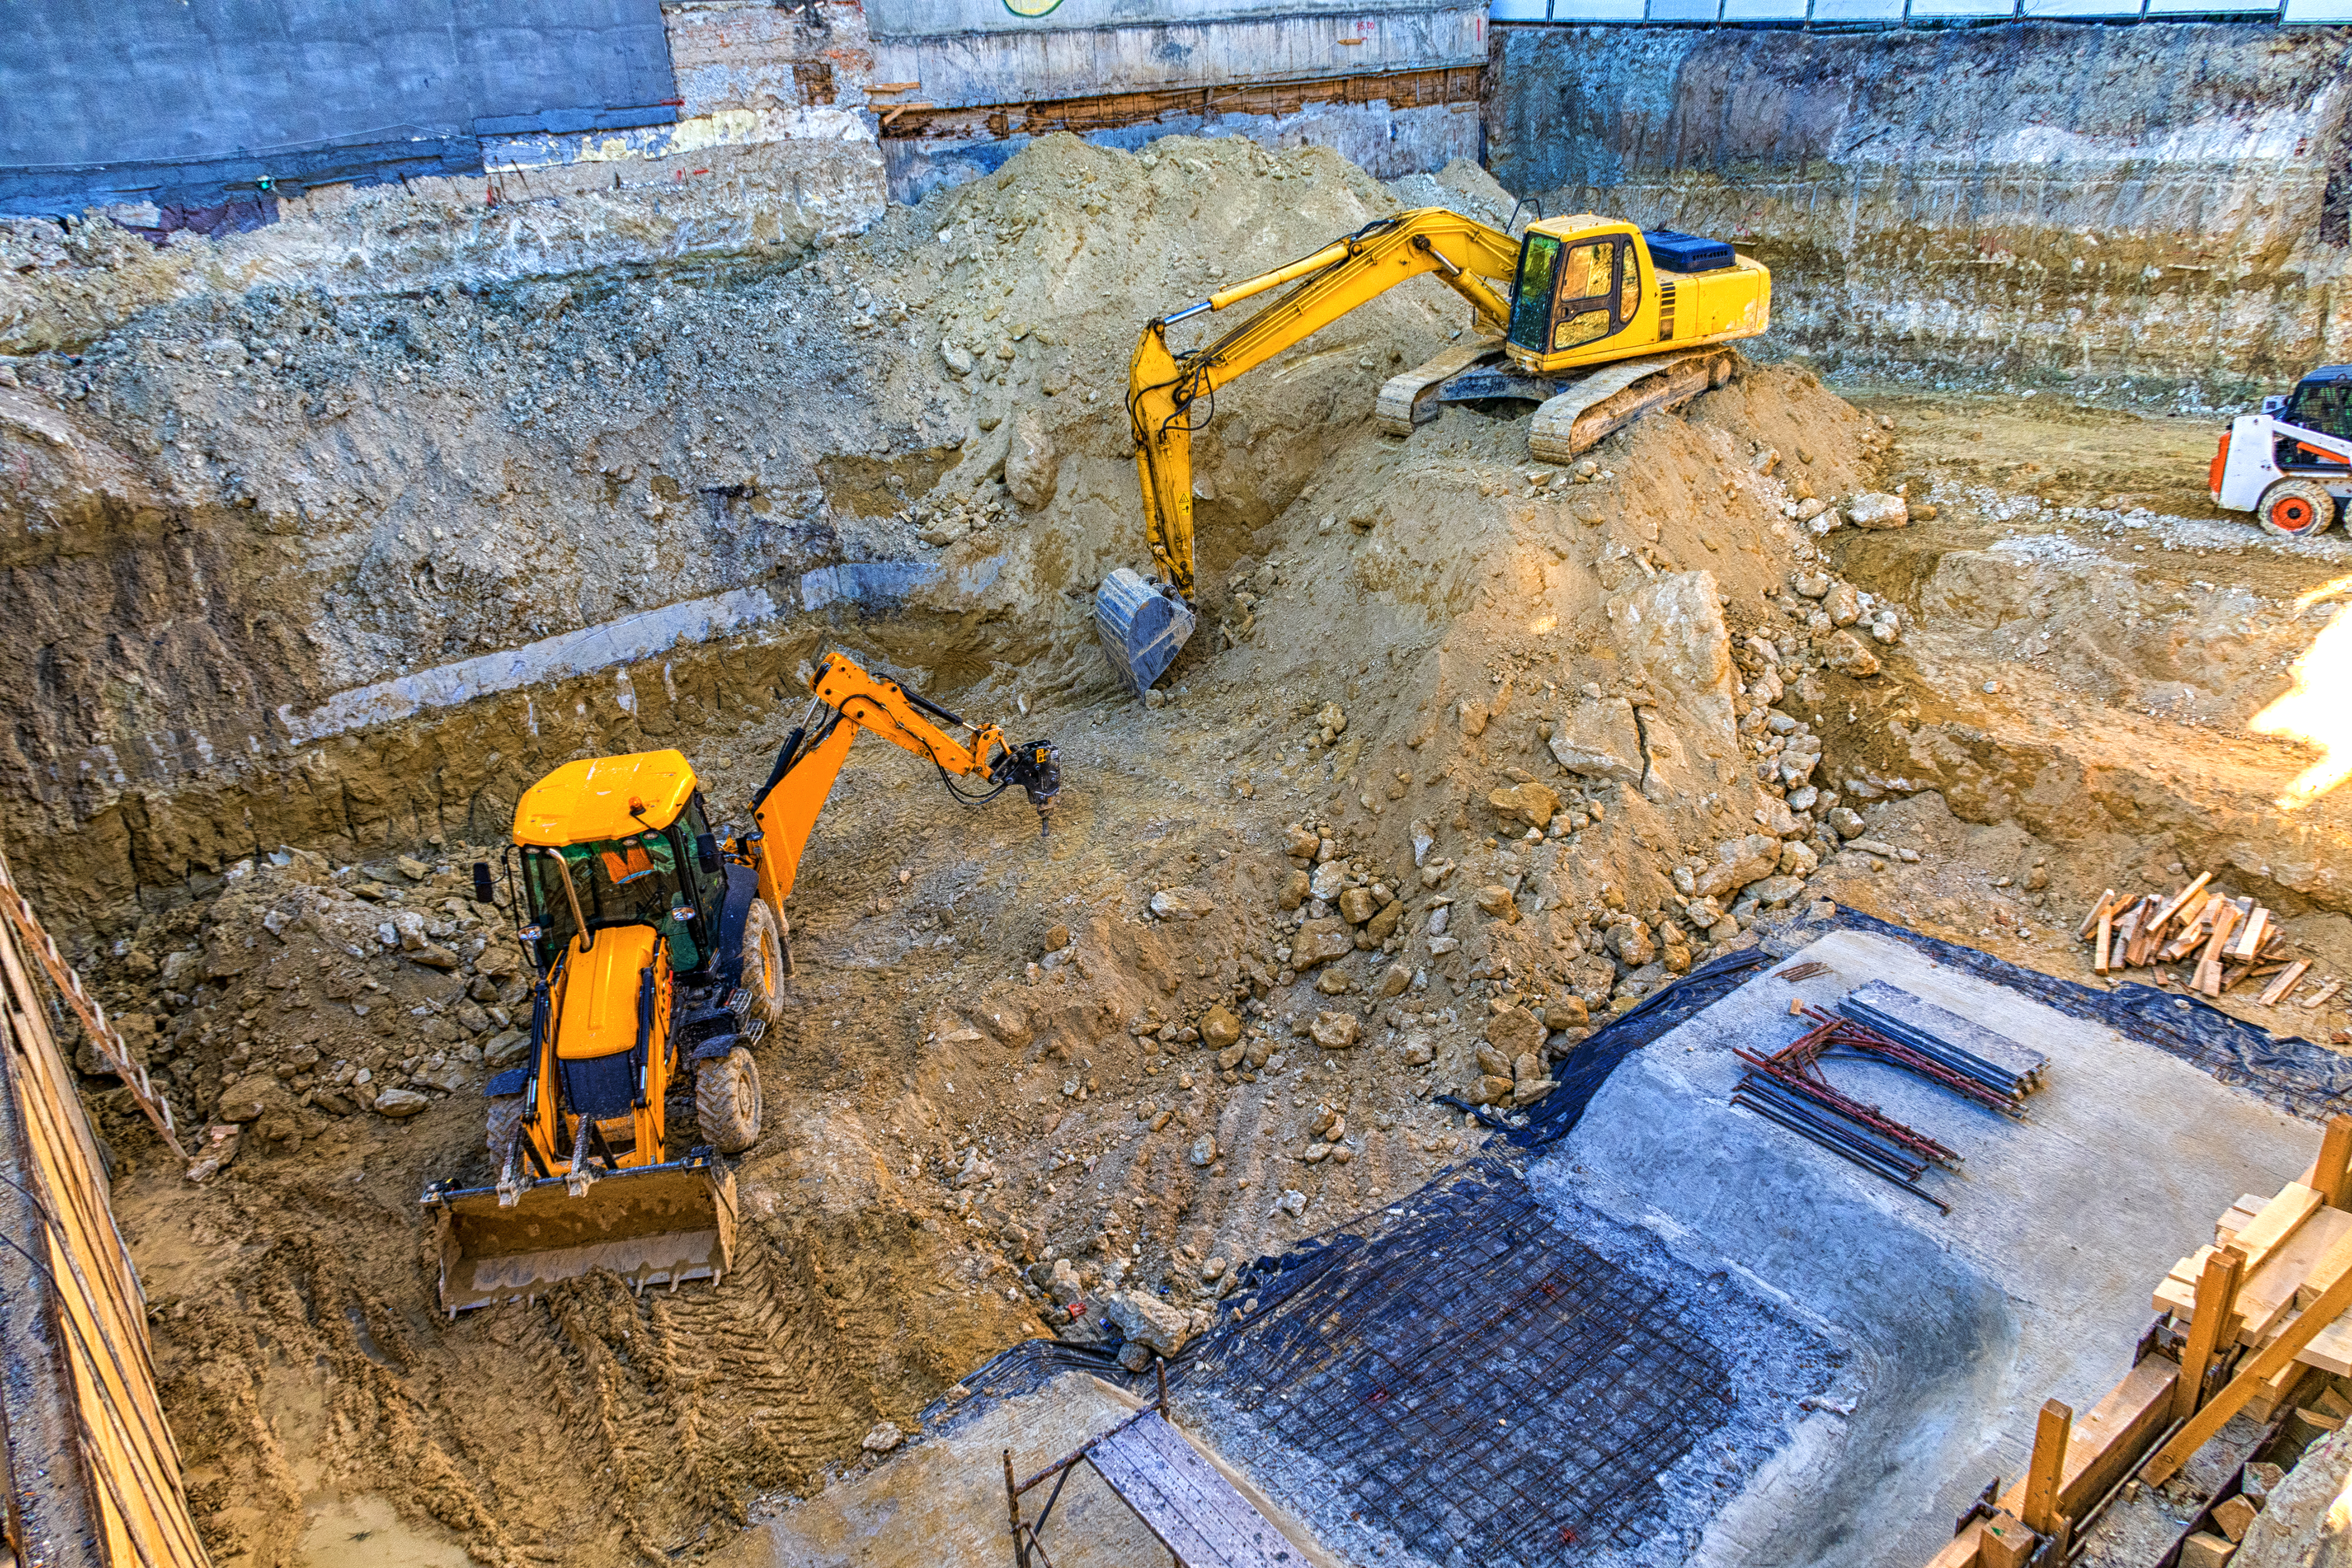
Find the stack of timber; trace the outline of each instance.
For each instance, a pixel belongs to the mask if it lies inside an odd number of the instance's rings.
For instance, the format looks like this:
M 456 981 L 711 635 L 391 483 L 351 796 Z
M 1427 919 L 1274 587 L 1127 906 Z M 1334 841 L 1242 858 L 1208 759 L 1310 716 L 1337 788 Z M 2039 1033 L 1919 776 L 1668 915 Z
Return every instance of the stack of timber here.
M 2287 1005 L 2308 984 L 2300 1005 L 2315 1011 L 2339 992 L 2342 981 L 2312 975 L 2312 962 L 2290 954 L 2275 915 L 2250 897 L 2232 897 L 2210 886 L 2212 873 L 2206 871 L 2176 891 L 2126 897 L 2108 889 L 2087 913 L 2077 934 L 2091 946 L 2094 971 L 2103 976 L 2146 969 L 2155 984 L 2180 986 L 2215 998 L 2252 979 L 2264 981 L 2257 998 L 2265 1006 Z
M 2233 1417 L 2242 1413 L 2266 1423 L 2291 1416 L 2315 1431 L 2334 1430 L 2352 1413 L 2352 1401 L 2335 1378 L 2352 1378 L 2352 1115 L 2329 1122 L 2318 1154 L 2302 1178 L 2272 1195 L 2243 1195 L 2214 1223 L 2214 1243 L 2178 1261 L 2152 1294 L 2159 1320 L 2124 1380 L 2082 1421 L 2055 1399 L 2045 1405 L 2025 1479 L 2001 1492 L 1997 1480 L 1927 1568 L 2012 1568 L 2054 1545 L 2055 1562 L 2095 1524 L 2128 1480 L 2162 1486 Z M 2207 1563 L 2235 1548 L 2225 1531 L 2198 1544 Z

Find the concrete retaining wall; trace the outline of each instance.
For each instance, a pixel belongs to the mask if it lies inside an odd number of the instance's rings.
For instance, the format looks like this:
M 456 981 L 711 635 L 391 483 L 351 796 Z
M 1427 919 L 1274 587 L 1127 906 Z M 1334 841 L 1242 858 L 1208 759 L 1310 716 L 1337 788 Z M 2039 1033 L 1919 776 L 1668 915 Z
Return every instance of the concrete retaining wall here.
M 1541 195 L 1550 213 L 1591 209 L 1728 237 L 1775 269 L 1773 346 L 1808 351 L 1831 364 L 1907 362 L 1931 374 L 2202 377 L 2209 392 L 2232 392 L 2248 376 L 2273 383 L 2352 352 L 2347 279 L 2352 185 L 2346 30 L 2156 25 L 2116 28 L 2022 24 L 1980 29 L 1839 36 L 1779 31 L 1498 27 L 1488 133 L 1490 167 L 1515 193 Z

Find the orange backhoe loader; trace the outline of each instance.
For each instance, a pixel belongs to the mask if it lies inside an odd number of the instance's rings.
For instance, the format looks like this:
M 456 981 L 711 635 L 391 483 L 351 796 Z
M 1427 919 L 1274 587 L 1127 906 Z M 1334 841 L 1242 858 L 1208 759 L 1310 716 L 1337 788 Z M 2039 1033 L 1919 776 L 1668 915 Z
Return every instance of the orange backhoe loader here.
M 551 1282 L 606 1268 L 635 1286 L 721 1277 L 730 1265 L 736 1216 L 732 1173 L 721 1158 L 749 1149 L 761 1134 L 761 1100 L 752 1047 L 785 1010 L 790 959 L 786 907 L 804 847 L 858 732 L 871 732 L 931 762 L 950 794 L 975 805 L 1018 786 L 1046 824 L 1060 785 L 1056 748 L 1044 741 L 1012 745 L 994 724 L 974 725 L 835 651 L 814 669 L 810 710 L 786 739 L 751 808 L 752 830 L 734 837 L 712 830 L 691 763 L 675 749 L 575 762 L 559 768 L 525 792 L 516 810 L 507 885 L 521 888 L 515 915 L 536 975 L 527 1058 L 488 1083 L 488 1145 L 497 1177 L 489 1187 L 436 1184 L 423 1196 L 437 1218 L 440 1302 L 446 1312 L 536 1295 Z M 493 901 L 492 867 L 474 866 L 477 900 Z M 697 1142 L 683 1134 L 688 1078 Z

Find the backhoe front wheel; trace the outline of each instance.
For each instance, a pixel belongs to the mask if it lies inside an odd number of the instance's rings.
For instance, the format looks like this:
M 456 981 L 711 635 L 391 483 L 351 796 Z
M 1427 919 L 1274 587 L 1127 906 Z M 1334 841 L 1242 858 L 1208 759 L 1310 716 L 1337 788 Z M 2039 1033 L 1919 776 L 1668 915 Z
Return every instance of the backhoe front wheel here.
M 2275 535 L 2287 538 L 2309 538 L 2325 531 L 2336 521 L 2337 503 L 2326 486 L 2309 479 L 2287 479 L 2273 483 L 2263 493 L 2257 506 L 2257 518 L 2263 529 Z
M 704 1140 L 722 1153 L 736 1154 L 752 1146 L 759 1138 L 761 1118 L 761 1097 L 756 1066 L 749 1050 L 736 1046 L 724 1056 L 699 1063 L 696 1084 L 696 1113 Z
M 755 899 L 749 909 L 742 933 L 740 984 L 743 994 L 740 1009 L 746 1021 L 775 1025 L 783 1017 L 785 984 L 788 973 L 782 918 L 764 899 Z

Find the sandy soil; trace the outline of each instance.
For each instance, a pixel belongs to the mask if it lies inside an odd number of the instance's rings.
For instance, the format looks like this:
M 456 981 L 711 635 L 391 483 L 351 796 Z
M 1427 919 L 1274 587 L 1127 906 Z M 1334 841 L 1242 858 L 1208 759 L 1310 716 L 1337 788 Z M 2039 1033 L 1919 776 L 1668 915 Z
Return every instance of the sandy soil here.
M 2312 749 L 2248 731 L 2336 603 L 2287 607 L 2349 571 L 2340 544 L 2273 548 L 2247 525 L 2119 509 L 2188 506 L 2208 441 L 2129 414 L 1835 394 L 1801 368 L 1764 368 L 1597 447 L 1590 474 L 1527 461 L 1523 425 L 1457 409 L 1402 442 L 1370 428 L 1370 387 L 1448 341 L 1449 307 L 1400 296 L 1266 368 L 1201 440 L 1204 625 L 1154 708 L 1118 693 L 1090 643 L 1087 594 L 1108 564 L 1141 563 L 1123 427 L 1080 390 L 1123 360 L 1139 310 L 1055 311 L 1131 258 L 1072 215 L 1149 184 L 1159 309 L 1246 257 L 1271 263 L 1393 198 L 1368 181 L 1230 144 L 1168 142 L 1150 162 L 1052 141 L 828 254 L 825 288 L 916 316 L 924 353 L 887 362 L 922 422 L 871 440 L 898 459 L 827 471 L 874 506 L 868 542 L 992 584 L 960 616 L 920 600 L 898 624 L 854 614 L 730 644 L 724 656 L 779 671 L 832 635 L 972 712 L 1061 742 L 1067 789 L 1049 838 L 1011 801 L 966 819 L 913 760 L 877 745 L 844 775 L 794 896 L 797 1016 L 761 1043 L 770 1131 L 741 1163 L 746 1259 L 723 1285 L 636 1300 L 607 1279 L 447 1325 L 436 1315 L 417 1194 L 428 1179 L 483 1173 L 478 1079 L 512 1047 L 520 982 L 503 910 L 471 904 L 456 836 L 361 852 L 345 824 L 115 918 L 92 966 L 185 1105 L 244 1127 L 236 1162 L 192 1189 L 108 1100 L 106 1126 L 136 1165 L 119 1200 L 151 1292 L 166 1391 L 217 1560 L 275 1568 L 395 1518 L 405 1550 L 585 1566 L 696 1555 L 730 1535 L 754 1497 L 809 1490 L 997 1348 L 1047 1327 L 1046 1267 L 1066 1258 L 1087 1300 L 1134 1288 L 1202 1322 L 1231 1267 L 1412 1187 L 1466 1146 L 1437 1092 L 1526 1100 L 1591 1026 L 1730 942 L 1764 909 L 1829 896 L 2069 975 L 2084 969 L 2072 924 L 2100 888 L 2211 866 L 2276 907 L 2321 968 L 2352 973 L 2340 799 L 2286 814 L 2272 804 Z M 722 813 L 739 814 L 794 704 L 677 721 L 602 709 L 566 745 L 683 745 Z M 1053 384 L 1054 499 L 1024 513 L 999 479 L 1015 422 Z M 1900 529 L 1814 533 L 1799 512 L 1906 483 L 1937 515 Z M 390 1088 L 425 1097 L 405 1121 L 371 1110 Z M 2108 507 L 2052 521 L 2021 496 Z M 469 773 L 486 823 L 508 782 Z

